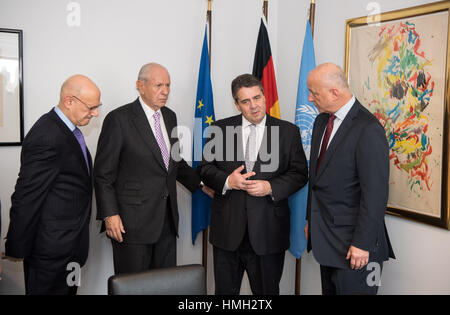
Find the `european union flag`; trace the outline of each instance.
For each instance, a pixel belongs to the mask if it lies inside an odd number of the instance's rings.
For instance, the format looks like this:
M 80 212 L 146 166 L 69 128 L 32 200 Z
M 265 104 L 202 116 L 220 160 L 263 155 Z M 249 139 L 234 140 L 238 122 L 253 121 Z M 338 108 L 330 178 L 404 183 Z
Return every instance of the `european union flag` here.
M 212 89 L 209 62 L 209 56 L 207 36 L 207 28 L 206 26 L 202 50 L 199 74 L 198 82 L 197 95 L 195 107 L 195 117 L 193 143 L 193 168 L 196 168 L 201 160 L 202 152 L 207 138 L 203 136 L 209 134 L 204 130 L 212 124 L 215 120 Z M 192 223 L 191 228 L 193 245 L 199 232 L 207 228 L 210 223 L 210 214 L 211 198 L 205 194 L 201 190 L 197 190 L 192 196 Z
M 308 20 L 303 46 L 298 87 L 295 118 L 295 123 L 300 129 L 301 137 L 304 150 L 309 163 L 310 152 L 312 132 L 314 121 L 318 113 L 318 111 L 314 104 L 310 103 L 308 100 L 307 78 L 310 71 L 315 68 L 315 62 L 314 47 L 310 23 Z M 306 247 L 307 243 L 304 233 L 304 228 L 306 224 L 306 213 L 308 189 L 308 184 L 289 198 L 289 202 L 291 210 L 290 249 L 289 250 L 293 256 L 299 259 Z

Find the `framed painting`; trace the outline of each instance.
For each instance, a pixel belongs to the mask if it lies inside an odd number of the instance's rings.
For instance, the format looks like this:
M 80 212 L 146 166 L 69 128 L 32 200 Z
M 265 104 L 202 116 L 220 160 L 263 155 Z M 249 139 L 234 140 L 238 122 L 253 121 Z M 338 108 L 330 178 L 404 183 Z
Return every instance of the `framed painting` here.
M 23 116 L 23 66 L 22 59 L 23 51 L 22 44 L 23 46 L 22 30 L 4 29 L 0 29 L 0 146 L 8 146 L 21 145 L 24 137 Z
M 450 113 L 449 106 L 449 54 L 450 0 L 384 13 L 376 17 L 363 17 L 346 20 L 346 39 L 345 68 L 349 81 L 350 88 L 360 102 L 376 116 L 385 129 L 390 151 L 390 173 L 388 213 L 449 229 L 449 124 Z

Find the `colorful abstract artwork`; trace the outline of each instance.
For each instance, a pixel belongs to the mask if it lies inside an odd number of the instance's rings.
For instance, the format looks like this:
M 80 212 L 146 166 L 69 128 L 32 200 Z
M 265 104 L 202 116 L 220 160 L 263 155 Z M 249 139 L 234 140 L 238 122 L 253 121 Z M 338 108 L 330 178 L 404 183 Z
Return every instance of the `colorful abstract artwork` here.
M 446 66 L 449 15 L 447 11 L 393 20 L 370 25 L 360 25 L 351 29 L 351 38 L 346 56 L 350 87 L 358 100 L 376 116 L 385 129 L 390 151 L 390 186 L 389 207 L 400 209 L 437 218 L 441 216 L 442 202 L 444 143 L 447 135 L 444 134 Z
M 391 26 L 383 26 L 379 35 L 380 39 L 370 52 L 368 57 L 372 64 L 376 65 L 376 81 L 377 90 L 369 104 L 374 114 L 385 127 L 391 151 L 390 158 L 397 169 L 408 174 L 408 186 L 411 192 L 420 197 L 423 193 L 429 192 L 433 184 L 431 180 L 430 156 L 432 152 L 429 134 L 429 118 L 426 111 L 433 94 L 435 83 L 428 69 L 433 61 L 427 58 L 421 46 L 421 34 L 417 33 L 415 24 L 407 21 L 397 23 Z M 368 91 L 370 98 L 370 84 L 364 84 Z

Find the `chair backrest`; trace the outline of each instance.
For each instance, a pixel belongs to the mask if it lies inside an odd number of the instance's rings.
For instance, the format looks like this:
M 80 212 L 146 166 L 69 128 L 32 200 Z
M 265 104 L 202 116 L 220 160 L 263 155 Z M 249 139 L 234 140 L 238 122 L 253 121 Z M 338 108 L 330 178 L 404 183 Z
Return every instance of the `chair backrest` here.
M 108 295 L 206 295 L 206 281 L 205 270 L 202 265 L 185 265 L 183 266 L 155 269 L 141 272 L 115 275 L 111 276 L 108 280 Z

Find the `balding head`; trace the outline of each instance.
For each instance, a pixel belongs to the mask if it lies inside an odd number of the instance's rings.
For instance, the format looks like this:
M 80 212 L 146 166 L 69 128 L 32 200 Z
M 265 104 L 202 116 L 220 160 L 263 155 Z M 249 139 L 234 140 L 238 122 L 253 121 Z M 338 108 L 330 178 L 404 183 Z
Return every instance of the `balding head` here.
M 349 88 L 345 73 L 338 65 L 331 63 L 325 63 L 318 66 L 309 73 L 307 82 L 308 88 L 310 92 L 309 97 L 309 101 L 314 103 L 320 112 L 334 113 L 351 99 L 352 94 Z
M 310 75 L 316 75 L 325 87 L 326 86 L 332 88 L 336 87 L 342 90 L 348 90 L 349 88 L 347 80 L 345 73 L 338 65 L 331 63 L 325 63 L 318 66 L 313 70 L 311 71 Z
M 72 76 L 66 80 L 63 84 L 61 88 L 60 96 L 60 100 L 64 99 L 64 97 L 69 95 L 79 96 L 86 93 L 100 93 L 100 91 L 95 83 L 87 77 L 83 75 L 78 74 Z
M 98 111 L 97 109 L 100 105 L 100 98 L 101 94 L 99 89 L 95 83 L 86 76 L 77 74 L 70 77 L 62 85 L 60 93 L 60 101 L 58 106 L 65 115 L 77 126 L 87 125 L 92 117 L 98 117 Z

